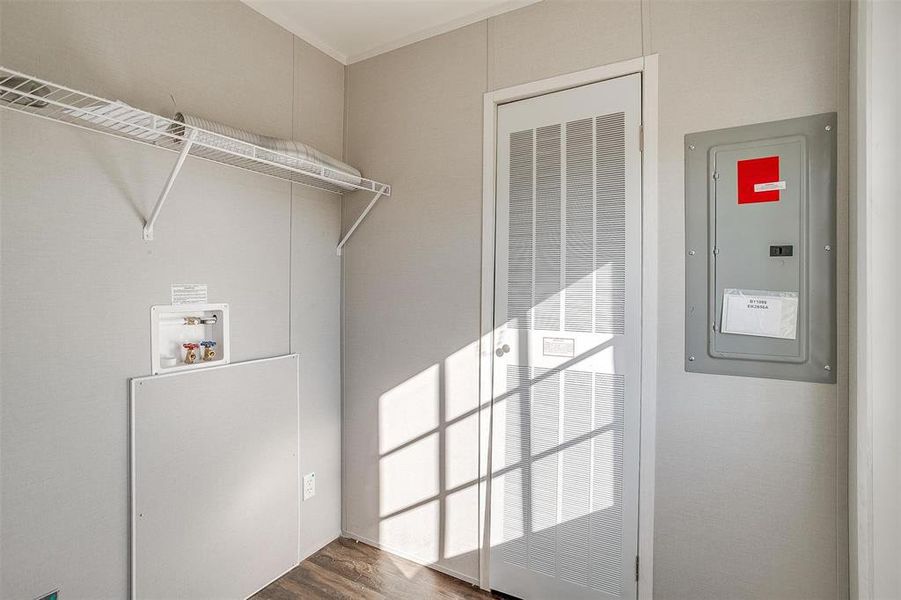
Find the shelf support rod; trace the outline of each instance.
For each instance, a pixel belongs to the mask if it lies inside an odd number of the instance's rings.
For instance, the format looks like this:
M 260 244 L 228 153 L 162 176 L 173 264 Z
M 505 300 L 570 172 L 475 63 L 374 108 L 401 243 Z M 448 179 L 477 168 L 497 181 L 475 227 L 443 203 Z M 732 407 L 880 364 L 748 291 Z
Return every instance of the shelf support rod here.
M 183 141 L 183 145 L 176 162 L 152 211 L 143 228 L 143 240 L 148 241 L 153 240 L 153 231 L 154 225 L 159 216 L 160 212 L 193 144 L 197 131 L 193 128 Z
M 387 184 L 382 186 L 376 193 L 370 202 L 351 226 L 343 237 L 339 242 L 337 246 L 337 255 L 341 257 L 343 248 L 353 233 L 362 222 L 372 209 L 378 200 L 384 195 L 388 188 Z

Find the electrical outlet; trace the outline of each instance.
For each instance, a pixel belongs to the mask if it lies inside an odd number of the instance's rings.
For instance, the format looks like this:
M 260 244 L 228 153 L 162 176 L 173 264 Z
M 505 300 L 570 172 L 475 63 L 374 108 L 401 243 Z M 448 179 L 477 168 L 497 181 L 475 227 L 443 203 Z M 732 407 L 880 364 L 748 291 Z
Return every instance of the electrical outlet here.
M 307 500 L 315 496 L 315 473 L 311 472 L 303 477 L 303 501 Z

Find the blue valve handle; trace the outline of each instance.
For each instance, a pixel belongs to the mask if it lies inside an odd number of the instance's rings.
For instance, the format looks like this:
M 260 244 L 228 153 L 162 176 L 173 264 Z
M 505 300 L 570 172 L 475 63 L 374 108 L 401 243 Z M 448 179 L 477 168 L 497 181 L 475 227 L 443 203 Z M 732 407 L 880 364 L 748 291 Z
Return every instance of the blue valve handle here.
M 199 344 L 204 347 L 215 347 L 218 343 L 214 341 L 203 341 Z

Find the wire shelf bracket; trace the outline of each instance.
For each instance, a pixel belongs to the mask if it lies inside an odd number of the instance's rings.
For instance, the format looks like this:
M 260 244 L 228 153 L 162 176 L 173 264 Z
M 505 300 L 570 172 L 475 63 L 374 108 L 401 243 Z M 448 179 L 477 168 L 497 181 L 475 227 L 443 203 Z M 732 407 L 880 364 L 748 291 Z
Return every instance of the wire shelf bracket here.
M 357 228 L 367 216 L 380 198 L 385 194 L 388 189 L 388 186 L 384 185 L 375 194 L 372 199 L 348 230 L 339 242 L 337 246 L 337 255 L 341 257 L 344 247 L 351 236 Z
M 363 190 L 374 194 L 373 199 L 338 244 L 337 250 L 339 255 L 350 237 L 380 198 L 391 195 L 391 186 L 335 169 L 300 156 L 288 154 L 137 109 L 119 101 L 112 101 L 0 66 L 0 107 L 45 119 L 157 147 L 176 153 L 178 157 L 150 214 L 143 226 L 143 239 L 153 240 L 155 224 L 188 155 L 201 159 L 266 175 L 339 195 L 349 191 Z
M 192 146 L 197 133 L 193 131 L 188 135 L 178 156 L 177 160 L 151 213 L 151 215 L 146 221 L 143 228 L 143 239 L 147 241 L 153 240 L 154 224 L 158 218 L 164 204 Z

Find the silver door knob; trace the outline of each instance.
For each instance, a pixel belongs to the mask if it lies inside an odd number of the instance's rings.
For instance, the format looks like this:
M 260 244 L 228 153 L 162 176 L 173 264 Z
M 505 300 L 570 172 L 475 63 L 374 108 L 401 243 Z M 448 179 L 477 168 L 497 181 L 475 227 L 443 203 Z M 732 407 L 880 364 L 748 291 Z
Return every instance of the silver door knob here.
M 502 345 L 504 346 L 499 347 L 496 351 L 496 356 L 501 357 L 505 354 L 509 352 L 510 352 L 510 346 L 507 344 Z

